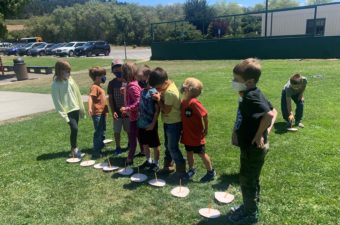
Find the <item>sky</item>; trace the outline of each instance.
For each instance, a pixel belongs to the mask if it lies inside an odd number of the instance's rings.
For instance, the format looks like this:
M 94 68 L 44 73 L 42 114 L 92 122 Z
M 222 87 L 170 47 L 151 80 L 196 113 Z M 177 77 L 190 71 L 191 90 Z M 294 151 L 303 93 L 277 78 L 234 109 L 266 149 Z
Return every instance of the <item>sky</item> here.
M 140 5 L 149 5 L 153 6 L 154 5 L 161 4 L 165 5 L 177 3 L 183 3 L 186 1 L 184 0 L 125 0 L 126 2 L 131 3 L 137 3 Z M 225 0 L 225 2 L 236 2 L 241 5 L 246 6 L 253 6 L 258 3 L 262 3 L 266 0 Z M 209 4 L 213 4 L 219 0 L 207 0 Z M 298 0 L 302 6 L 305 2 L 305 0 Z

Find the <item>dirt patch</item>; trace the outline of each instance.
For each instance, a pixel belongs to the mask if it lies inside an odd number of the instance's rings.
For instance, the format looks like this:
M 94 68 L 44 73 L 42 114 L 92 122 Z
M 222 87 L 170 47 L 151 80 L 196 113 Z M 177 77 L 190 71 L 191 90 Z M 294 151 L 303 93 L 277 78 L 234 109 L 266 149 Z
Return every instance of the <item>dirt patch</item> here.
M 25 29 L 25 26 L 21 24 L 16 24 L 18 25 L 6 25 L 8 32 L 16 31 L 20 31 Z

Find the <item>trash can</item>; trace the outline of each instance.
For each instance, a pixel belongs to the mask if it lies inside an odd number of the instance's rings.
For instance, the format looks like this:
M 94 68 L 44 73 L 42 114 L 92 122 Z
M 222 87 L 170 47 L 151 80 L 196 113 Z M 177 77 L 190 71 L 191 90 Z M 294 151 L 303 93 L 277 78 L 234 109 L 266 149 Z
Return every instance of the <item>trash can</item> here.
M 13 59 L 14 67 L 15 68 L 13 68 L 16 75 L 18 81 L 23 80 L 29 79 L 28 78 L 28 76 L 26 64 L 25 64 L 23 59 L 20 56 L 19 58 Z

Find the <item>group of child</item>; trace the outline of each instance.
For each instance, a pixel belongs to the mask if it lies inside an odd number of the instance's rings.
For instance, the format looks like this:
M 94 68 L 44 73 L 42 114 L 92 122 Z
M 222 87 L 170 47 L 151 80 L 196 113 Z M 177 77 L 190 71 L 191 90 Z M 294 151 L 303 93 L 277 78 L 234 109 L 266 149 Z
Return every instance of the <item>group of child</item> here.
M 116 145 L 115 154 L 121 154 L 120 133 L 123 126 L 128 135 L 129 149 L 126 165 L 132 165 L 138 140 L 147 159 L 139 168 L 159 171 L 160 143 L 158 132 L 158 118 L 160 114 L 163 122 L 165 152 L 164 157 L 164 165 L 160 173 L 171 173 L 175 171 L 173 167 L 175 162 L 177 175 L 183 178 L 191 179 L 196 173 L 194 166 L 194 153 L 198 154 L 202 159 L 207 171 L 200 182 L 207 182 L 213 180 L 216 174 L 209 157 L 205 152 L 205 137 L 208 133 L 208 112 L 197 98 L 201 94 L 203 87 L 202 82 L 192 77 L 186 79 L 181 86 L 182 100 L 178 89 L 173 81 L 169 80 L 166 71 L 158 67 L 152 70 L 147 66 L 138 67 L 133 63 L 124 63 L 120 60 L 114 60 L 112 64 L 112 71 L 115 77 L 108 85 L 109 103 L 114 122 L 113 126 Z M 251 58 L 242 61 L 234 67 L 232 87 L 240 96 L 232 143 L 240 148 L 240 184 L 243 200 L 243 204 L 239 207 L 231 209 L 231 213 L 228 219 L 236 224 L 258 222 L 258 207 L 260 187 L 259 178 L 269 146 L 268 135 L 273 125 L 277 115 L 276 111 L 257 86 L 261 73 L 261 66 L 256 59 Z M 85 116 L 84 108 L 79 89 L 70 75 L 71 68 L 69 63 L 65 61 L 57 61 L 55 68 L 55 74 L 52 86 L 52 95 L 56 109 L 71 127 L 71 153 L 78 157 L 84 156 L 77 147 L 77 134 L 79 117 Z M 100 157 L 105 137 L 107 107 L 105 91 L 101 86 L 106 80 L 106 70 L 99 67 L 89 69 L 89 75 L 93 81 L 90 91 L 88 113 L 92 118 L 95 130 L 93 137 L 93 158 Z M 307 82 L 306 78 L 298 74 L 294 74 L 282 90 L 281 105 L 283 118 L 287 121 L 287 126 L 291 127 L 294 120 L 296 126 L 303 127 L 302 121 L 304 99 L 303 95 Z M 189 168 L 186 172 L 186 162 L 179 148 L 179 142 L 183 143 L 186 149 Z M 292 112 L 291 98 L 297 104 L 296 120 Z M 151 157 L 150 148 L 154 149 L 154 158 Z

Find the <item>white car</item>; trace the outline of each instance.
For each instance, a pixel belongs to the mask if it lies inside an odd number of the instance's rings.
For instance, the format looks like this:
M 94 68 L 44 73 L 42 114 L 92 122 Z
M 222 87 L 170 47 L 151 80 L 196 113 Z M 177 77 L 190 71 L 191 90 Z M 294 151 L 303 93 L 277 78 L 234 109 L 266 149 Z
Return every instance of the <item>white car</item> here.
M 69 43 L 62 47 L 55 49 L 55 54 L 59 56 L 65 56 L 67 55 L 71 57 L 74 56 L 75 48 L 78 47 L 79 47 L 85 44 L 87 42 L 69 42 Z

